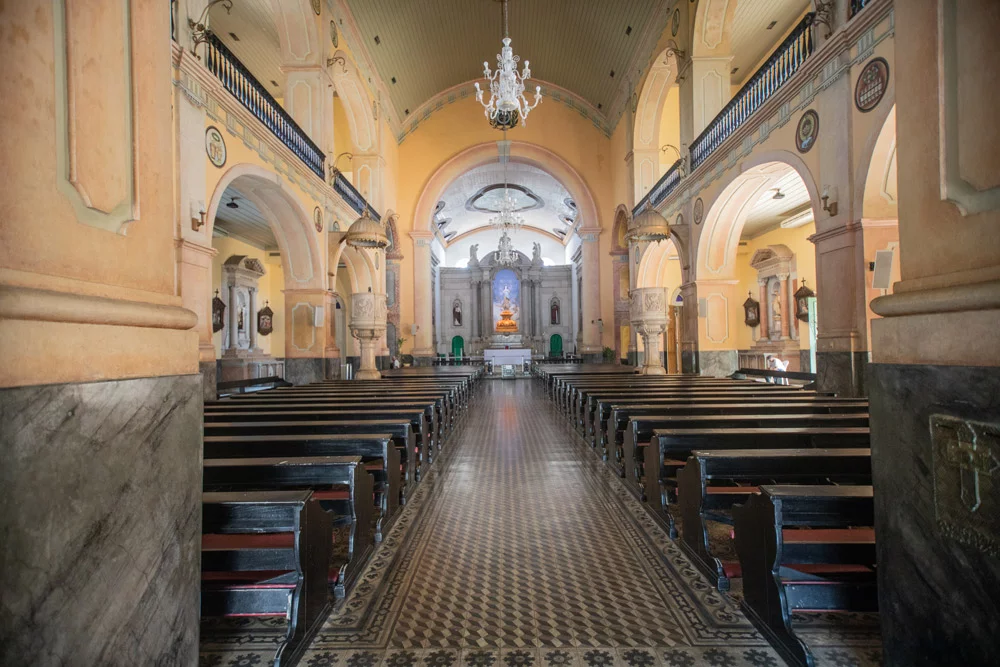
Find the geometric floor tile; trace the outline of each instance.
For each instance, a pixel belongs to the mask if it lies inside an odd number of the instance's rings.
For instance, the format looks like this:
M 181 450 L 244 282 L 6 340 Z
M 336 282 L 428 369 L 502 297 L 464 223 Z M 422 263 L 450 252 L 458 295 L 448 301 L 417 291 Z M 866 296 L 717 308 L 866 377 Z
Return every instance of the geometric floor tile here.
M 310 667 L 602 667 L 777 666 L 784 664 L 743 616 L 734 600 L 711 587 L 615 476 L 571 430 L 534 380 L 482 381 L 466 416 L 378 549 L 349 597 L 333 611 L 300 663 Z M 873 667 L 882 659 L 877 626 L 871 615 L 832 616 L 797 625 L 823 665 Z M 201 667 L 267 666 L 279 628 L 258 625 L 227 632 L 203 632 Z

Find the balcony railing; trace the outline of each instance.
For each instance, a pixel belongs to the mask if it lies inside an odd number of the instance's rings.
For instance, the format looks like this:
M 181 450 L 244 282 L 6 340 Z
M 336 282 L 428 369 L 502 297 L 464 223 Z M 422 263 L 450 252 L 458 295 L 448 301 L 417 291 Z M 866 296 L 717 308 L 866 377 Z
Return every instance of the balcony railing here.
M 849 9 L 849 18 L 853 18 L 856 14 L 866 7 L 873 0 L 850 0 Z
M 371 217 L 377 221 L 381 221 L 380 214 L 371 207 L 366 200 L 343 175 L 340 171 L 333 170 L 331 184 L 334 189 L 354 211 L 360 215 L 363 211 L 367 208 Z
M 654 208 L 667 198 L 679 184 L 681 179 L 681 159 L 673 164 L 651 189 L 633 209 L 632 213 L 633 218 L 646 208 L 650 206 Z
M 311 170 L 321 178 L 325 177 L 324 154 L 239 60 L 215 35 L 209 34 L 206 44 L 205 65 L 220 81 L 227 90 L 255 117 L 260 121 Z
M 813 23 L 814 13 L 806 15 L 794 30 L 778 47 L 771 56 L 754 74 L 733 98 L 693 142 L 690 147 L 692 171 L 698 167 L 789 79 L 799 68 L 814 50 Z

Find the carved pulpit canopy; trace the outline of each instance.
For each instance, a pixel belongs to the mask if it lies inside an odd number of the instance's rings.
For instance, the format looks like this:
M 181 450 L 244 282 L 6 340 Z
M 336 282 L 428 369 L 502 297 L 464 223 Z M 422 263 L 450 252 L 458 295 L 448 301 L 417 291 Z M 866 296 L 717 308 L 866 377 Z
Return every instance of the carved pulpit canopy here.
M 794 254 L 788 247 L 782 244 L 777 244 L 758 249 L 751 258 L 751 267 L 757 270 L 759 279 L 773 275 L 786 274 L 790 272 Z
M 257 281 L 266 274 L 266 270 L 260 260 L 243 255 L 232 255 L 224 262 L 223 269 L 224 275 L 243 279 L 243 281 L 237 281 L 237 284 L 243 284 L 255 286 Z

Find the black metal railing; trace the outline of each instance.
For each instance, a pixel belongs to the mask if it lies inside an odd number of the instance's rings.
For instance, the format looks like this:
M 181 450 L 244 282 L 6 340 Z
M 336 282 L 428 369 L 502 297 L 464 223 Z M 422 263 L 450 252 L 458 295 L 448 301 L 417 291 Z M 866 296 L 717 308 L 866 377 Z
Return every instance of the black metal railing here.
M 380 214 L 371 207 L 367 201 L 344 176 L 340 171 L 334 171 L 331 184 L 334 189 L 354 211 L 360 215 L 367 208 L 372 219 L 381 222 Z
M 214 34 L 208 34 L 205 46 L 205 65 L 222 83 L 225 88 L 239 101 L 318 176 L 325 178 L 324 154 L 230 50 Z
M 654 208 L 664 201 L 674 190 L 679 185 L 681 178 L 681 160 L 677 160 L 665 173 L 634 208 L 632 212 L 633 218 L 645 209 L 650 206 Z
M 849 9 L 849 18 L 852 18 L 869 4 L 870 4 L 872 0 L 850 0 Z
M 733 98 L 693 142 L 690 147 L 692 171 L 698 167 L 789 79 L 799 68 L 814 50 L 813 23 L 814 13 L 808 13 L 793 31 L 777 48 L 770 57 L 754 74 Z

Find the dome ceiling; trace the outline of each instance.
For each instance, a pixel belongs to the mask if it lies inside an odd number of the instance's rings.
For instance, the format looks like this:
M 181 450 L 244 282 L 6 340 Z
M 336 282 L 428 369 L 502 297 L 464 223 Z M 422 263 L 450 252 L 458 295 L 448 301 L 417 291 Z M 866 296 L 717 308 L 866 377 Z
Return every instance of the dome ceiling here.
M 489 228 L 489 220 L 494 216 L 503 193 L 505 178 L 503 165 L 497 162 L 472 169 L 461 175 L 447 187 L 438 204 L 434 217 L 436 224 L 447 241 L 478 229 Z M 567 190 L 554 178 L 545 171 L 529 165 L 510 162 L 506 170 L 506 178 L 511 196 L 527 228 L 533 228 L 558 237 L 557 231 L 566 232 L 572 229 L 576 214 L 575 206 Z
M 398 118 L 402 121 L 439 92 L 463 83 L 482 78 L 484 61 L 496 68 L 496 56 L 501 46 L 501 4 L 493 0 L 424 0 L 420 2 L 401 2 L 397 0 L 345 0 L 364 45 L 388 90 Z M 606 115 L 615 104 L 624 104 L 623 76 L 637 60 L 644 64 L 662 26 L 653 20 L 658 8 L 666 8 L 666 0 L 510 0 L 508 5 L 510 34 L 515 55 L 531 62 L 532 75 L 544 89 L 544 81 L 571 91 Z

